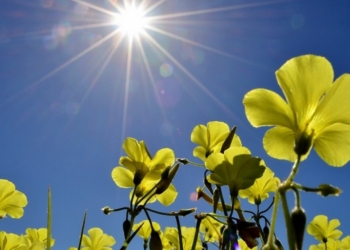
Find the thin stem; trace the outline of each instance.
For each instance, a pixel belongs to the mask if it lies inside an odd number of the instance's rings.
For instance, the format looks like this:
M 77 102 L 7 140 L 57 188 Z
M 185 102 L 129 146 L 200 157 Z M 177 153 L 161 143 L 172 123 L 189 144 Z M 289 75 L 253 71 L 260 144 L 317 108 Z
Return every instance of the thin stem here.
M 295 241 L 296 243 L 295 237 L 295 233 L 293 229 L 293 227 L 290 216 L 288 205 L 286 197 L 286 194 L 284 190 L 280 190 L 281 199 L 283 211 L 285 219 L 285 224 L 286 222 L 288 240 L 289 248 L 290 250 L 294 250 L 295 248 Z
M 266 212 L 271 208 L 274 203 L 275 196 L 274 198 L 273 196 L 273 199 L 271 203 L 268 207 L 269 208 L 267 208 L 264 210 L 259 213 L 262 214 Z
M 295 203 L 296 207 L 300 209 L 301 208 L 300 195 L 298 190 L 293 186 L 292 187 L 293 192 L 294 190 L 295 198 Z
M 176 222 L 178 230 L 178 234 L 180 247 L 180 250 L 183 250 L 183 248 L 182 235 L 180 221 L 178 215 L 175 215 Z
M 275 198 L 274 201 L 274 205 L 272 213 L 272 218 L 270 228 L 270 232 L 266 243 L 267 249 L 269 248 L 274 249 L 274 234 L 276 223 L 278 209 L 279 203 L 278 205 L 280 196 L 279 192 L 276 192 Z
M 155 231 L 153 227 L 152 221 L 146 209 L 143 207 L 143 209 L 150 223 L 150 225 L 152 232 Z
M 228 216 L 227 210 L 226 208 L 224 199 L 221 188 L 218 184 L 217 187 L 217 188 L 219 192 L 219 196 L 222 204 L 224 205 L 222 205 L 223 211 L 225 216 Z
M 190 161 L 186 158 L 178 158 L 175 160 L 185 165 L 188 164 L 190 164 L 194 166 L 204 167 L 204 164 L 197 163 Z
M 128 240 L 130 237 L 134 221 L 136 217 L 135 213 L 133 212 L 131 215 L 130 223 L 130 227 L 127 233 L 122 249 L 125 250 L 128 248 Z
M 196 228 L 193 240 L 193 244 L 192 245 L 191 250 L 195 250 L 196 248 L 197 242 L 199 231 L 200 225 L 202 220 L 202 216 L 200 215 L 198 216 L 196 216 L 197 221 L 196 224 Z
M 296 174 L 297 174 L 300 163 L 301 157 L 302 156 L 298 155 L 297 159 L 292 168 L 291 172 L 286 181 L 281 184 L 282 187 L 288 187 L 286 186 L 290 187 Z

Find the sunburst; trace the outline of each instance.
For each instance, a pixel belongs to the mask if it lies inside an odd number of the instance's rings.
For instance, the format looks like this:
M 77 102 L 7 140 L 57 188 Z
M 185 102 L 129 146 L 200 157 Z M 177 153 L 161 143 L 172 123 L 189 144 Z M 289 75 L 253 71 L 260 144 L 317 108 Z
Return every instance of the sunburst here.
M 126 66 L 126 73 L 125 86 L 123 115 L 122 136 L 124 137 L 126 116 L 128 112 L 128 92 L 132 68 L 132 58 L 133 50 L 137 49 L 141 56 L 143 64 L 147 72 L 151 84 L 155 89 L 155 83 L 154 78 L 144 46 L 146 42 L 171 62 L 189 78 L 200 89 L 225 110 L 229 113 L 231 113 L 219 99 L 215 96 L 178 60 L 176 56 L 170 53 L 151 33 L 157 33 L 172 39 L 185 43 L 240 61 L 245 61 L 238 57 L 196 41 L 181 36 L 164 29 L 168 22 L 172 20 L 181 21 L 181 25 L 186 25 L 182 18 L 186 17 L 200 15 L 204 15 L 209 13 L 222 12 L 239 9 L 254 7 L 276 3 L 275 1 L 260 3 L 230 6 L 192 11 L 157 15 L 150 15 L 150 12 L 163 4 L 167 0 L 160 0 L 153 2 L 150 0 L 144 0 L 137 2 L 134 0 L 124 0 L 122 4 L 115 0 L 109 0 L 112 8 L 107 9 L 83 0 L 71 0 L 79 4 L 106 15 L 106 21 L 102 23 L 93 23 L 86 25 L 72 27 L 72 30 L 111 26 L 116 27 L 113 31 L 91 45 L 41 78 L 19 94 L 23 93 L 41 83 L 53 75 L 57 73 L 88 53 L 104 44 L 108 40 L 115 38 L 115 44 L 107 57 L 102 64 L 99 71 L 94 78 L 89 90 L 86 94 L 90 91 L 97 82 L 108 64 L 124 40 L 128 38 Z M 160 27 L 156 25 L 161 23 Z

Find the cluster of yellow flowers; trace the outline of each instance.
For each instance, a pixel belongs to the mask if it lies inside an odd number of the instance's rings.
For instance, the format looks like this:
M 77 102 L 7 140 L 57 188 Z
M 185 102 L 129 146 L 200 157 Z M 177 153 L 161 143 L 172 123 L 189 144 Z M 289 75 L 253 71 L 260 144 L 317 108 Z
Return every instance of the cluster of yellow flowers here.
M 122 146 L 126 154 L 120 158 L 119 165 L 112 170 L 111 176 L 116 185 L 122 188 L 131 188 L 129 207 L 116 209 L 103 208 L 105 214 L 126 209 L 126 219 L 123 224 L 124 236 L 125 240 L 122 249 L 126 249 L 136 234 L 144 240 L 144 250 L 148 247 L 152 250 L 165 249 L 197 250 L 206 249 L 208 244 L 213 244 L 221 249 L 258 249 L 258 237 L 267 249 L 282 249 L 274 231 L 275 221 L 280 198 L 284 207 L 290 249 L 301 250 L 306 219 L 305 212 L 301 207 L 298 190 L 314 191 L 324 196 L 340 194 L 340 190 L 324 183 L 317 188 L 312 189 L 293 182 L 301 161 L 305 160 L 313 147 L 319 156 L 330 166 L 344 166 L 350 159 L 350 97 L 350 74 L 344 74 L 333 83 L 333 70 L 331 65 L 325 58 L 312 55 L 305 55 L 288 60 L 276 73 L 277 81 L 285 96 L 285 100 L 274 92 L 264 89 L 255 89 L 245 95 L 243 102 L 248 120 L 254 127 L 265 126 L 275 126 L 264 135 L 263 145 L 267 153 L 272 157 L 295 162 L 290 175 L 286 181 L 281 182 L 259 157 L 254 157 L 248 148 L 244 147 L 234 128 L 230 129 L 225 122 L 213 121 L 195 126 L 191 134 L 191 141 L 197 145 L 193 151 L 193 156 L 201 160 L 204 164 L 197 164 L 182 158 L 176 158 L 173 149 L 164 148 L 157 151 L 154 156 L 150 154 L 144 141 L 139 141 L 133 138 L 126 138 Z M 183 227 L 178 224 L 177 228 L 167 227 L 162 231 L 158 223 L 152 221 L 147 211 L 158 212 L 145 207 L 150 203 L 158 201 L 163 205 L 168 206 L 176 200 L 178 193 L 172 182 L 181 164 L 201 165 L 206 173 L 203 187 L 197 188 L 197 199 L 201 198 L 213 206 L 214 213 L 200 213 L 196 215 L 197 227 Z M 318 215 L 307 225 L 307 232 L 319 241 L 319 245 L 312 245 L 309 249 L 345 250 L 350 248 L 350 235 L 340 240 L 342 233 L 338 228 L 341 223 L 336 219 L 330 220 L 324 215 Z M 36 229 L 28 228 L 25 235 L 17 235 L 0 231 L 0 250 L 35 250 L 46 249 L 48 232 L 46 228 Z M 23 193 L 17 190 L 12 182 L 0 179 L 0 219 L 7 215 L 13 218 L 22 218 L 27 199 Z M 81 239 L 82 250 L 111 250 L 116 241 L 112 236 L 106 234 L 99 228 L 92 228 Z M 269 193 L 275 193 L 274 208 L 271 224 L 262 214 L 266 211 L 259 211 L 260 204 L 269 197 Z M 251 212 L 254 223 L 245 219 L 240 204 L 240 199 L 244 199 L 257 206 L 257 213 Z M 296 212 L 289 213 L 284 193 L 292 189 L 296 195 Z M 184 216 L 195 211 L 195 209 L 184 209 L 177 212 L 170 212 L 168 216 Z M 231 203 L 225 203 L 221 187 L 227 187 Z M 143 210 L 149 219 L 134 224 L 136 218 Z M 266 220 L 264 229 L 259 223 L 260 218 Z M 237 213 L 238 219 L 233 217 L 233 211 Z M 69 250 L 78 250 L 72 246 Z M 300 227 L 303 232 L 296 232 Z M 224 214 L 216 213 L 217 209 Z M 55 242 L 51 238 L 51 246 Z

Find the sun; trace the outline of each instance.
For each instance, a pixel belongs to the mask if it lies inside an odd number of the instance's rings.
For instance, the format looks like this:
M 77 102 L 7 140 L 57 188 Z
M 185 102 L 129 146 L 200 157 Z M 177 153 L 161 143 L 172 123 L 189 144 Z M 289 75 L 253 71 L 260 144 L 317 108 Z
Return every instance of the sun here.
M 125 6 L 125 9 L 121 9 L 119 13 L 115 16 L 115 22 L 118 27 L 123 34 L 128 36 L 131 37 L 137 36 L 144 33 L 144 30 L 148 23 L 148 19 L 145 15 L 146 13 L 142 6 L 135 6 L 135 4 L 130 4 Z

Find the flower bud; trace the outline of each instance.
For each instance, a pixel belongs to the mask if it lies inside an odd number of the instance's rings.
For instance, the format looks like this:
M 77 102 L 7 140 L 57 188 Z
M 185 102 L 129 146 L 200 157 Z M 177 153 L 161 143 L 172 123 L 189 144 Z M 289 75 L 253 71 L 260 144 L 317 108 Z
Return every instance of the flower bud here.
M 304 234 L 306 222 L 306 215 L 304 210 L 300 207 L 294 207 L 294 208 L 291 213 L 291 220 L 294 230 L 296 241 L 296 248 L 297 250 L 301 250 L 302 248 L 302 246 Z
M 126 238 L 128 233 L 130 229 L 131 225 L 130 221 L 127 219 L 123 222 L 123 229 L 125 240 Z
M 318 194 L 325 197 L 329 195 L 333 195 L 337 196 L 343 191 L 339 189 L 339 188 L 331 186 L 332 185 L 326 184 L 320 184 L 318 188 L 319 188 L 319 190 Z
M 221 148 L 220 152 L 223 153 L 224 153 L 226 149 L 230 148 L 231 144 L 235 134 L 236 128 L 236 126 L 234 126 L 231 130 L 229 134 L 225 140 Z
M 268 242 L 267 241 L 269 234 L 269 229 L 266 224 L 263 229 L 263 236 L 264 242 Z
M 160 238 L 159 233 L 155 231 L 152 231 L 149 244 L 150 250 L 161 250 L 163 249 L 162 242 Z
M 177 172 L 178 169 L 180 165 L 178 162 L 172 169 L 170 166 L 165 169 L 161 175 L 161 179 L 159 183 L 155 192 L 156 194 L 160 194 L 164 192 L 168 188 Z
M 100 210 L 102 210 L 104 214 L 109 215 L 111 211 L 110 207 L 106 206 L 107 207 L 104 207 Z

